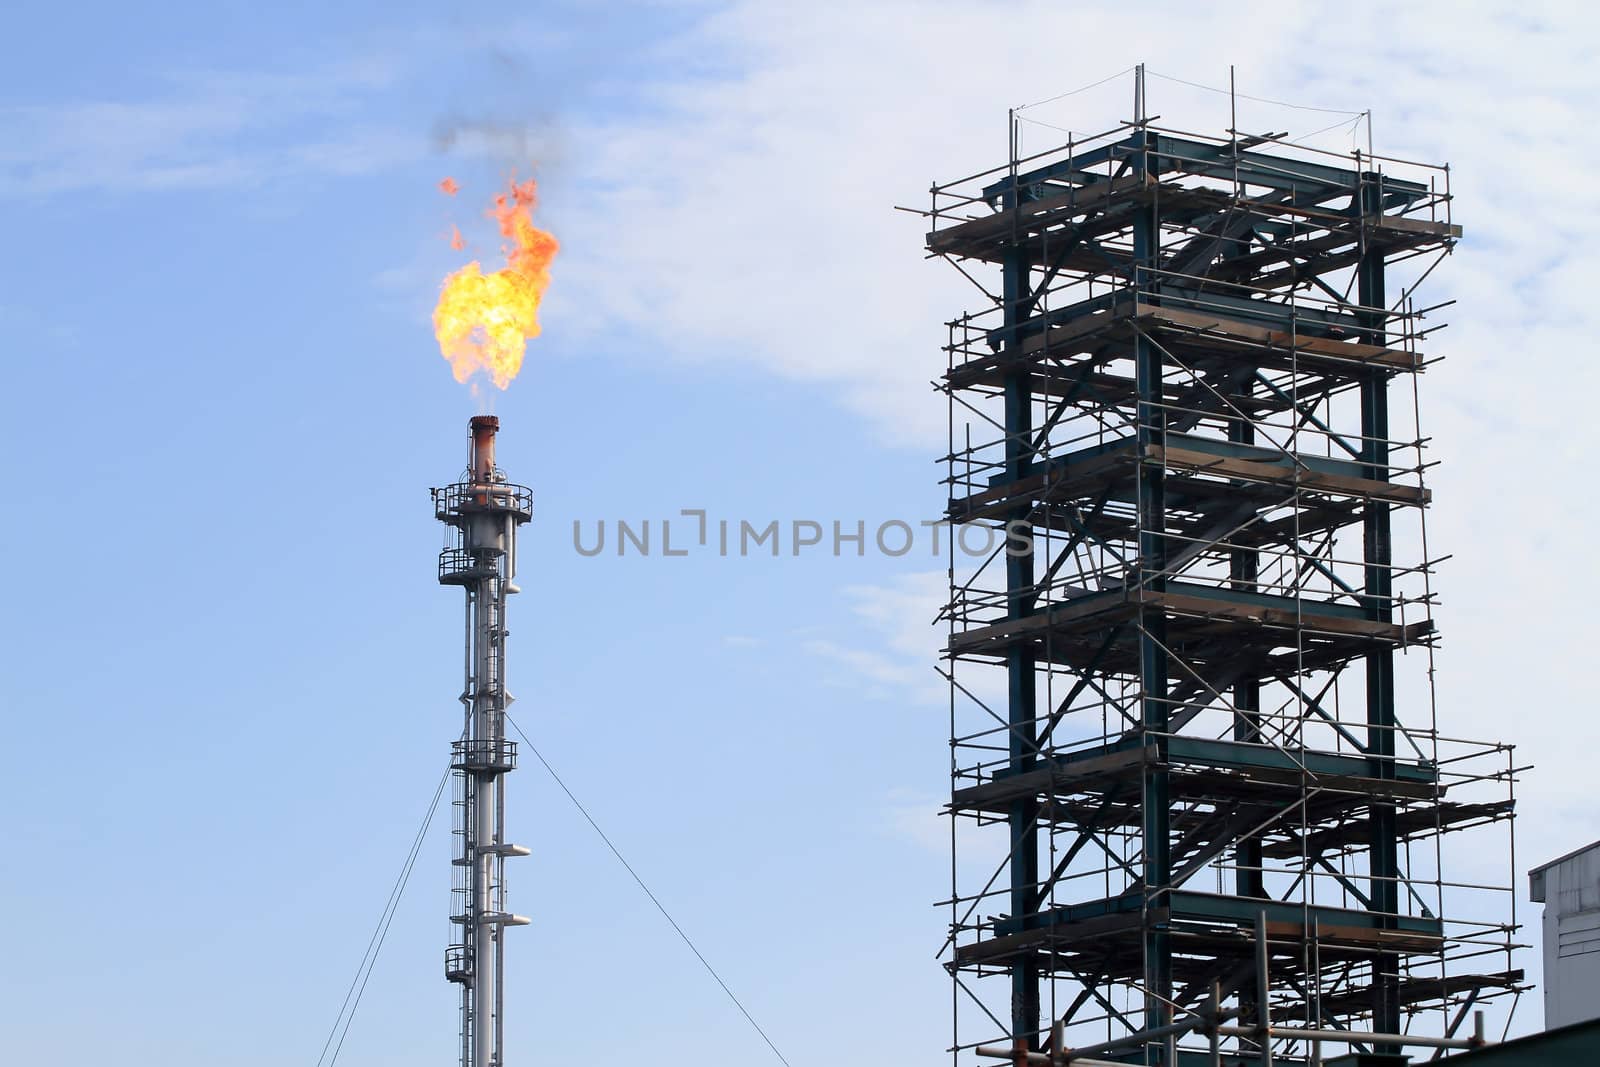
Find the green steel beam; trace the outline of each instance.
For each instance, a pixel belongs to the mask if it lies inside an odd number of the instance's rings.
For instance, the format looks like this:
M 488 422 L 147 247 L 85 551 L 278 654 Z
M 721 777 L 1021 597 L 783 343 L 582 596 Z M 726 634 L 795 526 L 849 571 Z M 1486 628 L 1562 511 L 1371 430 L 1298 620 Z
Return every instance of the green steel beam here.
M 1021 644 L 1006 651 L 1009 767 L 1015 773 L 1032 767 L 1038 752 L 1035 662 L 1032 652 Z M 1038 907 L 1039 849 L 1037 806 L 1030 796 L 1014 801 L 1007 817 L 1010 838 L 1009 901 L 1011 914 L 1029 914 Z M 1003 380 L 1006 475 L 1019 478 L 1030 460 L 1032 432 L 1032 399 L 1030 377 L 1025 368 L 1019 368 Z M 1040 1028 L 1040 972 L 1036 960 L 1016 960 L 1011 967 L 1011 1031 L 1013 1040 L 1037 1047 Z M 1033 610 L 1034 556 L 1031 547 L 1025 553 L 1006 554 L 1007 615 L 1014 619 Z M 1012 250 L 1002 264 L 1003 312 L 1008 328 L 1028 312 L 1023 302 L 1029 292 L 1030 265 L 1021 251 Z M 1004 193 L 1004 208 L 1015 208 L 1020 204 L 1015 185 Z M 1013 160 L 1015 156 L 1015 124 L 1011 128 Z M 1015 329 L 1006 329 L 1006 338 L 1016 338 Z
M 1436 917 L 1414 916 L 1380 916 L 1366 909 L 1336 907 L 1179 889 L 1168 892 L 1161 907 L 1167 911 L 1173 924 L 1222 922 L 1244 928 L 1252 927 L 1258 913 L 1264 913 L 1269 923 L 1366 930 L 1390 930 L 1427 937 L 1443 936 L 1443 922 Z M 1113 915 L 1138 915 L 1144 913 L 1143 891 L 1135 890 L 1120 895 L 1035 911 L 1024 917 L 1011 916 L 995 921 L 995 933 L 1001 935 L 1061 927 Z
M 1163 762 L 1146 763 L 1143 775 L 1142 874 L 1146 906 L 1160 908 L 1172 882 L 1170 774 Z M 1155 736 L 1158 751 L 1165 753 L 1170 713 L 1165 611 L 1155 607 L 1140 608 L 1139 659 L 1142 728 Z M 1155 464 L 1140 467 L 1138 488 L 1139 580 L 1141 588 L 1161 593 L 1166 584 L 1167 526 L 1164 469 Z M 1134 340 L 1135 377 L 1138 400 L 1137 437 L 1141 452 L 1166 446 L 1163 382 L 1164 358 L 1159 348 L 1141 331 Z M 1163 922 L 1148 923 L 1144 933 L 1145 1025 L 1154 1029 L 1172 1022 L 1173 973 L 1170 937 Z M 1159 210 L 1153 203 L 1136 213 L 1133 231 L 1133 252 L 1136 265 L 1136 287 L 1142 299 L 1153 299 L 1157 293 L 1161 230 Z M 1142 130 L 1134 140 L 1133 170 L 1137 175 L 1152 176 L 1151 135 Z M 1166 1044 L 1148 1046 L 1151 1056 L 1166 1057 Z
M 1200 174 L 1232 180 L 1236 173 L 1247 184 L 1294 192 L 1302 203 L 1318 202 L 1340 195 L 1354 195 L 1361 185 L 1361 172 L 1252 150 L 1235 151 L 1229 142 L 1207 142 L 1166 134 L 1156 135 L 1140 130 L 1121 140 L 1017 174 L 1014 183 L 1024 188 L 1052 180 L 1082 185 L 1102 183 L 1107 176 L 1092 169 L 1120 159 L 1149 160 L 1145 165 L 1154 174 L 1180 172 Z M 1423 183 L 1387 178 L 1385 182 L 1386 201 L 1393 204 L 1411 203 L 1429 194 L 1429 188 Z M 985 198 L 1003 197 L 1014 181 L 1008 176 L 983 188 Z M 1153 141 L 1146 155 L 1146 139 Z
M 1373 773 L 1382 779 L 1394 776 L 1397 726 L 1393 650 L 1379 648 L 1366 656 L 1367 751 L 1373 756 Z M 1389 505 L 1369 499 L 1363 511 L 1364 588 L 1368 617 L 1379 621 L 1392 622 L 1392 531 Z M 1375 913 L 1398 913 L 1399 846 L 1394 806 L 1375 803 L 1372 807 L 1369 848 L 1370 898 Z M 1360 388 L 1361 430 L 1368 477 L 1387 480 L 1389 476 L 1388 374 L 1374 367 L 1364 375 Z M 1399 1033 L 1401 1026 L 1398 957 L 1384 956 L 1375 962 L 1372 987 L 1373 1027 L 1376 1032 Z M 1383 251 L 1367 248 L 1357 264 L 1358 303 L 1369 308 L 1387 307 Z M 1379 174 L 1364 174 L 1360 194 L 1363 213 L 1381 211 L 1383 185 Z M 1381 312 L 1364 313 L 1372 343 L 1383 344 L 1385 317 Z M 1399 1047 L 1380 1045 L 1376 1050 L 1399 1052 Z

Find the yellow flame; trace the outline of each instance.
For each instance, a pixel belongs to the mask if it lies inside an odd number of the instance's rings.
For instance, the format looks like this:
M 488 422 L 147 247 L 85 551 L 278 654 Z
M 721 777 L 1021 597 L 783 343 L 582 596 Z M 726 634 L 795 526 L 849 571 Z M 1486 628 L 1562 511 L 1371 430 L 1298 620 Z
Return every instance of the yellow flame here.
M 512 183 L 509 191 L 497 194 L 492 212 L 506 244 L 507 267 L 486 275 L 476 260 L 445 278 L 433 319 L 436 337 L 457 381 L 464 383 L 480 372 L 488 376 L 499 389 L 505 389 L 520 370 L 527 340 L 540 335 L 538 308 L 549 282 L 549 264 L 560 247 L 553 236 L 532 224 L 531 213 L 536 201 L 536 182 Z

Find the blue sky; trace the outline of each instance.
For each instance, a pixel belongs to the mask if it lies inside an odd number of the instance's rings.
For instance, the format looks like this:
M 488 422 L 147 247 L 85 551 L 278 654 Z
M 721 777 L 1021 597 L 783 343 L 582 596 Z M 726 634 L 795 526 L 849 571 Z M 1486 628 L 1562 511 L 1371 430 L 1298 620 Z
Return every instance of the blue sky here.
M 7 74 L 11 120 L 37 132 L 76 117 L 81 138 L 8 166 L 8 229 L 17 250 L 2 303 L 11 344 L 7 464 L 27 504 L 4 534 L 17 562 L 5 616 L 9 873 L 2 889 L 9 957 L 38 962 L 4 970 L 7 1060 L 312 1063 L 444 760 L 458 715 L 459 595 L 431 581 L 439 537 L 424 491 L 460 470 L 472 400 L 449 376 L 426 323 L 438 279 L 456 263 L 440 236 L 452 218 L 487 243 L 488 224 L 476 217 L 509 161 L 441 154 L 436 130 L 449 124 L 531 126 L 649 108 L 615 72 L 655 63 L 649 39 L 682 17 L 644 11 L 620 36 L 564 10 L 538 63 L 508 73 L 457 19 L 430 24 L 385 5 L 329 18 L 189 11 L 153 23 L 107 15 L 90 42 L 59 16 L 41 20 L 33 58 Z M 580 341 L 561 322 L 582 314 L 583 294 L 567 292 L 514 389 L 500 398 L 503 464 L 538 493 L 514 622 L 516 716 L 775 1038 L 804 1063 L 811 1022 L 792 1009 L 845 973 L 900 966 L 935 1004 L 939 855 L 896 829 L 901 789 L 935 797 L 942 779 L 942 716 L 880 698 L 804 644 L 859 640 L 839 588 L 884 567 L 854 560 L 582 559 L 571 549 L 571 519 L 657 519 L 691 506 L 749 519 L 930 514 L 928 456 L 887 449 L 823 390 L 738 365 L 665 364 L 649 331 L 592 324 Z M 518 1008 L 510 1039 L 532 1057 L 702 1033 L 752 1056 L 765 1050 L 535 763 L 514 779 L 513 829 L 537 854 L 515 873 L 514 901 L 540 921 L 519 935 L 511 960 Z M 443 1062 L 452 1054 L 454 989 L 441 980 L 449 868 L 443 815 L 423 855 L 342 1058 L 343 1063 Z M 580 210 L 560 172 L 543 176 L 552 216 Z M 322 160 L 346 124 L 360 132 L 344 162 Z M 446 172 L 467 186 L 455 205 L 433 189 Z
M 889 208 L 920 203 L 928 182 L 989 166 L 1004 148 L 1003 110 L 1138 62 L 1215 84 L 1227 78 L 1224 30 L 1181 8 L 1150 50 L 1062 64 L 1049 40 L 1137 29 L 1135 15 L 1027 7 L 1039 33 L 952 70 L 948 53 L 998 16 L 953 5 L 540 5 L 495 23 L 487 9 L 358 4 L 32 7 L 12 15 L 0 69 L 0 203 L 11 250 L 0 295 L 8 384 L 0 394 L 12 519 L 0 533 L 11 567 L 4 616 L 5 798 L 0 1050 L 10 1062 L 312 1064 L 445 758 L 457 713 L 459 596 L 432 583 L 439 534 L 424 491 L 460 470 L 472 400 L 437 355 L 427 321 L 439 279 L 460 262 L 442 240 L 452 220 L 491 250 L 489 225 L 473 213 L 510 170 L 538 165 L 544 222 L 562 239 L 541 337 L 514 387 L 499 398 L 503 466 L 537 492 L 511 638 L 516 717 L 795 1064 L 936 1055 L 945 1044 L 948 991 L 938 966 L 946 719 L 932 677 L 932 558 L 582 558 L 571 549 L 572 520 L 659 519 L 691 506 L 734 519 L 915 520 L 936 514 L 944 408 L 925 383 L 941 368 L 939 321 L 969 302 L 961 282 L 920 261 L 919 221 Z M 1595 163 L 1574 117 L 1595 76 L 1575 54 L 1577 7 L 1542 20 L 1491 11 L 1441 27 L 1414 11 L 1377 55 L 1354 51 L 1369 15 L 1313 59 L 1286 59 L 1312 17 L 1260 8 L 1248 77 L 1261 96 L 1378 111 L 1379 145 L 1459 166 L 1470 237 L 1438 288 L 1463 299 L 1438 387 L 1436 435 L 1459 442 L 1438 479 L 1439 535 L 1461 559 L 1446 591 L 1441 718 L 1474 735 L 1508 734 L 1551 773 L 1525 790 L 1524 868 L 1598 835 L 1580 766 L 1562 737 L 1594 728 L 1576 713 L 1587 637 L 1549 589 L 1584 597 L 1591 503 L 1554 494 L 1594 442 L 1584 420 L 1547 421 L 1539 358 L 1575 392 L 1589 382 L 1590 270 L 1572 252 L 1598 221 L 1559 202 Z M 516 909 L 537 918 L 511 945 L 512 1045 L 542 1059 L 606 1051 L 688 1063 L 697 1042 L 756 1059 L 769 1054 L 533 762 L 513 778 L 512 831 L 535 852 L 513 874 Z M 453 988 L 442 981 L 449 851 L 441 819 L 420 861 L 340 1062 L 438 1064 L 453 1056 Z M 1121 98 L 1093 94 L 1051 113 L 1082 130 L 1120 119 Z M 1171 84 L 1157 88 L 1190 128 L 1217 129 L 1216 101 Z M 1511 199 L 1495 169 L 1509 157 L 1530 184 Z M 454 203 L 433 188 L 447 172 L 464 184 Z M 1539 627 L 1505 625 L 1539 598 Z M 1543 663 L 1531 681 L 1499 663 Z M 1514 517 L 1548 515 L 1531 536 Z

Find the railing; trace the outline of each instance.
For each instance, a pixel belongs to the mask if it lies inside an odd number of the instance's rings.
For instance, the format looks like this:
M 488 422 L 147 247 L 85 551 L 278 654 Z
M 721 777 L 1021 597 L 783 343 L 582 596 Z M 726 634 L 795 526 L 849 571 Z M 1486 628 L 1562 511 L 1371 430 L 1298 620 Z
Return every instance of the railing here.
M 465 945 L 449 945 L 445 952 L 445 975 L 448 981 L 460 983 L 469 983 L 473 975 L 472 956 L 470 948 Z
M 1232 577 L 1216 558 L 1234 549 L 1230 541 L 1207 542 L 1180 568 L 1146 569 L 1101 551 L 1086 559 L 1075 559 L 1063 575 L 1014 591 L 1001 587 L 998 565 L 984 568 L 984 574 L 956 586 L 938 615 L 962 632 L 1007 621 L 1012 603 L 1019 598 L 1032 611 L 1045 612 L 1089 595 L 1124 590 L 1132 601 L 1140 599 L 1140 581 L 1161 577 L 1188 587 L 1187 592 L 1218 591 L 1220 596 L 1240 592 L 1285 599 L 1302 608 L 1309 615 L 1351 607 L 1382 607 L 1389 611 L 1395 624 L 1405 625 L 1430 619 L 1438 597 L 1426 589 L 1424 579 L 1433 573 L 1432 562 L 1416 566 L 1393 565 L 1371 568 L 1389 573 L 1393 586 L 1389 595 L 1371 594 L 1351 584 L 1360 581 L 1359 562 L 1338 557 L 1251 546 L 1261 559 L 1261 574 L 1246 583 Z M 1055 546 L 1041 537 L 1034 542 L 1039 556 L 1049 559 Z M 1164 533 L 1162 539 L 1181 545 L 1184 538 Z M 1315 618 L 1305 621 L 1304 628 L 1315 631 Z M 1003 544 L 999 533 L 990 540 L 997 546 Z M 1320 568 L 1323 576 L 1310 573 Z
M 466 739 L 453 742 L 452 747 L 453 758 L 452 767 L 459 770 L 508 772 L 516 768 L 517 742 L 504 738 Z
M 499 572 L 493 560 L 480 560 L 463 548 L 453 547 L 441 550 L 438 566 L 438 581 L 443 584 L 459 584 L 479 578 L 493 576 Z
M 532 490 L 528 487 L 506 482 L 492 483 L 456 483 L 431 490 L 437 518 L 441 521 L 450 522 L 456 517 L 468 513 L 490 511 L 509 512 L 522 521 L 531 520 L 533 508 Z
M 1003 191 L 1015 178 L 1037 197 L 1088 191 L 1113 179 L 1126 159 L 1143 151 L 1130 141 L 1142 127 L 1154 134 L 1149 153 L 1160 158 L 1161 180 L 1164 186 L 1209 187 L 1232 193 L 1234 175 L 1226 173 L 1236 148 L 1258 148 L 1275 158 L 1251 160 L 1258 173 L 1263 163 L 1279 174 L 1314 181 L 1325 168 L 1335 168 L 1347 180 L 1373 171 L 1384 187 L 1401 191 L 1407 201 L 1398 214 L 1449 222 L 1451 218 L 1452 199 L 1448 166 L 1377 154 L 1334 152 L 1273 137 L 1242 145 L 1235 136 L 1226 137 L 1162 126 L 1153 122 L 1124 123 L 955 180 L 935 185 L 925 214 L 937 230 L 987 216 L 999 206 Z M 1241 174 L 1244 186 L 1252 184 L 1249 174 Z

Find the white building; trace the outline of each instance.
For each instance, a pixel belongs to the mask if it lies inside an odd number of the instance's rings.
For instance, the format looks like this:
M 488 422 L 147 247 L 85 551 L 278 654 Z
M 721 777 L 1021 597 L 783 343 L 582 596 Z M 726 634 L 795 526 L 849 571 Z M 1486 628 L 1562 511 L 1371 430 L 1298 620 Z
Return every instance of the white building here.
M 1600 842 L 1595 842 L 1530 871 L 1530 895 L 1533 902 L 1543 903 L 1543 946 L 1545 1026 L 1547 1030 L 1600 1017 Z

